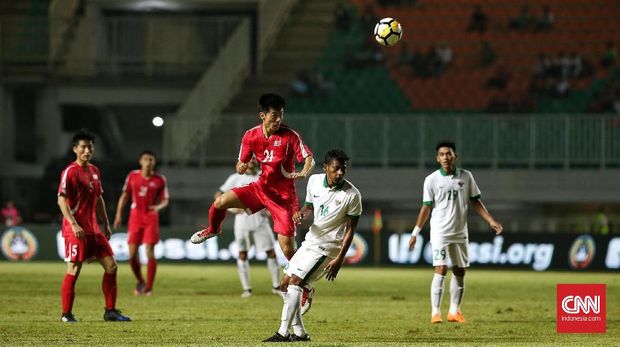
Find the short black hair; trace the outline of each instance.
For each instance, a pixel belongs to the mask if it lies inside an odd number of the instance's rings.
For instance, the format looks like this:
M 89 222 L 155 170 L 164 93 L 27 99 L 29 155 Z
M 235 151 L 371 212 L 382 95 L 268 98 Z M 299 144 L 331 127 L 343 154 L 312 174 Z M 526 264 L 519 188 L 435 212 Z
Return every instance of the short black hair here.
M 83 128 L 73 135 L 72 142 L 73 146 L 77 146 L 81 140 L 92 142 L 94 145 L 95 141 L 95 136 L 87 129 Z
M 343 150 L 339 149 L 332 149 L 327 152 L 325 156 L 324 164 L 329 165 L 333 159 L 334 160 L 335 160 L 342 164 L 344 164 L 348 162 L 349 161 L 349 157 L 347 155 Z
M 440 148 L 445 147 L 451 148 L 456 154 L 456 146 L 454 142 L 450 141 L 439 141 L 435 147 L 435 149 L 437 152 Z
M 285 101 L 283 97 L 277 94 L 273 93 L 267 93 L 262 95 L 261 95 L 258 102 L 259 110 L 263 112 L 268 112 L 271 107 L 275 110 L 281 110 L 285 105 Z
M 143 150 L 140 154 L 138 158 L 141 159 L 143 155 L 150 155 L 154 157 L 156 160 L 157 158 L 157 157 L 155 153 L 153 151 L 149 150 Z

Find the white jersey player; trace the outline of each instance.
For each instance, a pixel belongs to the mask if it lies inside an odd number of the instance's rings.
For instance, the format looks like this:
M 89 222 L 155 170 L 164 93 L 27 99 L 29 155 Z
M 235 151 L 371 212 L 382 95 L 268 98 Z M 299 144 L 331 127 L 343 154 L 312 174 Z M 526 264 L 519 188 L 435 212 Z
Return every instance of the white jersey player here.
M 300 305 L 302 297 L 302 286 L 316 281 L 325 276 L 330 282 L 335 279 L 345 258 L 346 253 L 350 246 L 362 208 L 360 192 L 348 181 L 344 179 L 347 167 L 348 157 L 342 150 L 330 150 L 326 155 L 323 169 L 325 173 L 312 175 L 308 181 L 305 205 L 293 217 L 295 223 L 300 223 L 303 218 L 313 212 L 314 220 L 307 233 L 305 239 L 284 270 L 285 275 L 282 280 L 281 284 L 284 300 L 280 329 L 271 337 L 263 342 L 311 341 L 304 327 Z M 294 333 L 289 334 L 291 326 Z
M 266 252 L 267 256 L 267 266 L 271 276 L 272 286 L 272 292 L 279 295 L 279 274 L 280 268 L 277 262 L 274 246 L 275 239 L 265 210 L 249 215 L 244 211 L 240 209 L 229 209 L 231 212 L 236 214 L 234 222 L 234 230 L 235 240 L 238 246 L 239 254 L 237 261 L 237 266 L 239 275 L 243 290 L 241 295 L 243 298 L 252 296 L 252 288 L 250 282 L 248 252 L 252 244 L 255 246 L 256 252 Z M 228 178 L 215 194 L 215 198 L 224 193 L 234 188 L 247 185 L 258 180 L 259 176 L 256 167 L 256 163 L 253 159 L 248 165 L 248 169 L 245 174 L 241 175 L 235 173 L 229 176 Z
M 467 217 L 468 205 L 469 201 L 474 208 L 497 234 L 501 233 L 503 229 L 502 225 L 496 221 L 487 210 L 480 199 L 481 194 L 472 174 L 468 171 L 456 167 L 457 158 L 455 145 L 451 142 L 441 142 L 436 146 L 437 156 L 437 161 L 440 165 L 439 169 L 426 177 L 423 190 L 423 205 L 420 211 L 409 243 L 410 249 L 414 248 L 417 236 L 431 214 L 430 235 L 435 272 L 431 287 L 431 302 L 432 306 L 431 323 L 442 323 L 440 308 L 449 259 L 452 265 L 453 276 L 450 285 L 451 305 L 446 319 L 450 322 L 466 322 L 460 310 L 460 306 L 464 291 L 464 282 L 465 268 L 469 267 Z

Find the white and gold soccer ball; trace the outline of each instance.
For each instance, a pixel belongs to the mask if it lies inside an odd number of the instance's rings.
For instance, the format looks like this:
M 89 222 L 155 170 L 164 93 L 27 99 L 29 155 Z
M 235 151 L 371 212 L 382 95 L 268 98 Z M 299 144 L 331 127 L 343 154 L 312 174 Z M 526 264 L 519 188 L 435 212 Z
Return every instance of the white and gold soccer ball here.
M 376 25 L 374 29 L 374 34 L 376 41 L 382 45 L 387 46 L 391 46 L 397 43 L 401 39 L 403 31 L 400 23 L 396 20 L 389 17 L 387 17 L 380 20 Z

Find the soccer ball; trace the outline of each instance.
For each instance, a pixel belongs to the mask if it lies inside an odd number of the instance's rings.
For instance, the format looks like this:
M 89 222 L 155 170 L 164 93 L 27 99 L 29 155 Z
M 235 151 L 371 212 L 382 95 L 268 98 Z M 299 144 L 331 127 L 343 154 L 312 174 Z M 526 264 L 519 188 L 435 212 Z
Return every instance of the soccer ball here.
M 392 46 L 400 40 L 402 36 L 402 28 L 399 22 L 392 18 L 387 17 L 380 20 L 376 25 L 374 29 L 374 34 L 376 41 L 385 46 Z

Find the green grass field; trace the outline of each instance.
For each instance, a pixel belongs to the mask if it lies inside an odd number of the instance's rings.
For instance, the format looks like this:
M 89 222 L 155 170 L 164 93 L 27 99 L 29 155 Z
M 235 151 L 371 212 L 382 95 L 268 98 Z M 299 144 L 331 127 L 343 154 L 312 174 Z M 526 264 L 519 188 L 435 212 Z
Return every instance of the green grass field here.
M 432 269 L 352 268 L 345 267 L 336 282 L 319 281 L 313 308 L 305 318 L 306 326 L 313 340 L 309 345 L 349 346 L 374 345 L 505 345 L 620 346 L 620 276 L 616 273 L 588 273 L 472 270 L 467 274 L 466 292 L 462 309 L 469 322 L 465 324 L 446 323 L 438 325 L 430 325 L 429 289 Z M 85 265 L 78 283 L 74 313 L 80 323 L 71 325 L 60 323 L 60 285 L 65 267 L 63 263 L 0 263 L 0 345 L 65 345 L 259 345 L 261 340 L 272 335 L 278 329 L 282 300 L 269 292 L 270 287 L 266 268 L 261 264 L 253 265 L 251 272 L 255 295 L 248 299 L 239 298 L 240 288 L 235 267 L 228 265 L 182 265 L 160 264 L 154 297 L 133 297 L 132 292 L 134 283 L 127 264 L 120 265 L 118 307 L 135 321 L 128 323 L 103 323 L 103 297 L 100 290 L 102 270 L 98 264 Z M 556 283 L 607 283 L 607 334 L 556 334 Z M 446 314 L 450 296 L 446 293 L 442 309 Z

